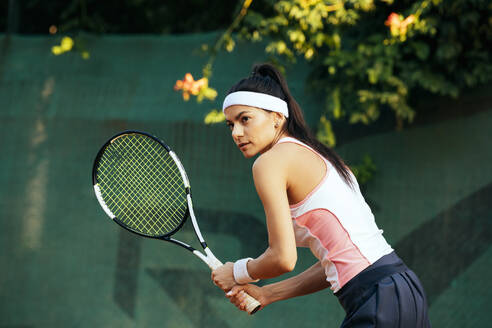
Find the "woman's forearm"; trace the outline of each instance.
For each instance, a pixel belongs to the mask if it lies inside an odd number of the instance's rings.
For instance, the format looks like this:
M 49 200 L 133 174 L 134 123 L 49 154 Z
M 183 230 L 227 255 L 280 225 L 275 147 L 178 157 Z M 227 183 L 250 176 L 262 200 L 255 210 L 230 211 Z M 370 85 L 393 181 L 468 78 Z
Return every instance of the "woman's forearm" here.
M 326 276 L 324 270 L 320 262 L 317 262 L 307 270 L 293 277 L 271 284 L 263 286 L 265 296 L 267 300 L 267 304 L 264 305 L 270 304 L 274 302 L 308 294 L 313 293 L 326 288 L 330 286 L 329 282 L 326 281 Z

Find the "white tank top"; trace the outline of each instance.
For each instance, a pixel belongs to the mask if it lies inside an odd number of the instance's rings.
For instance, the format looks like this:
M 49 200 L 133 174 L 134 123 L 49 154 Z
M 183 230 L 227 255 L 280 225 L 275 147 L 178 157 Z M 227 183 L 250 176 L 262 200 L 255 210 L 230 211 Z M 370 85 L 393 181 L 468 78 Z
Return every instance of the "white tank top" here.
M 383 256 L 394 251 L 382 235 L 382 230 L 378 229 L 372 212 L 362 196 L 357 182 L 354 176 L 350 172 L 353 182 L 353 189 L 346 183 L 329 161 L 307 145 L 292 137 L 286 137 L 279 140 L 278 143 L 294 143 L 309 149 L 319 156 L 326 163 L 326 173 L 321 182 L 300 202 L 290 206 L 297 247 L 309 247 L 314 255 L 321 263 L 325 270 L 327 281 L 331 284 L 331 288 L 335 293 L 352 278 Z

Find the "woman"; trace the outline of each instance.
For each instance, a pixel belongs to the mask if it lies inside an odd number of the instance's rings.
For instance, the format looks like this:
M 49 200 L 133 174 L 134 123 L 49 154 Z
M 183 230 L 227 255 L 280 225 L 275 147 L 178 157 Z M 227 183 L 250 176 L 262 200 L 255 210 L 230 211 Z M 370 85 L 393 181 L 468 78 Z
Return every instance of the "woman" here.
M 385 240 L 375 223 L 373 214 L 361 195 L 356 179 L 336 153 L 316 140 L 308 129 L 299 106 L 290 93 L 284 78 L 272 65 L 262 64 L 254 67 L 252 75 L 240 81 L 232 87 L 224 101 L 223 110 L 234 141 L 245 157 L 249 158 L 259 154 L 252 167 L 255 186 L 265 210 L 269 245 L 263 254 L 255 259 L 249 258 L 227 263 L 212 272 L 212 279 L 239 309 L 245 310 L 244 291 L 258 300 L 264 307 L 274 302 L 315 292 L 330 287 L 347 313 L 341 327 L 430 327 L 424 290 L 415 274 L 405 266 Z M 304 272 L 285 280 L 260 287 L 250 283 L 263 279 L 272 278 L 293 270 L 297 259 L 296 247 L 308 247 L 319 261 Z

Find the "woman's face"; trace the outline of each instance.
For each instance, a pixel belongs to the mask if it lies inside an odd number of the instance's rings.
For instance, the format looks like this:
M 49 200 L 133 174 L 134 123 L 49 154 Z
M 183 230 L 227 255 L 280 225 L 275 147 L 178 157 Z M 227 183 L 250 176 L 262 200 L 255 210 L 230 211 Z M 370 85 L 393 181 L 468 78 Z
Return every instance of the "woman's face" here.
M 269 149 L 277 136 L 278 130 L 274 125 L 280 120 L 276 112 L 269 112 L 259 108 L 241 105 L 234 105 L 225 109 L 226 123 L 232 132 L 232 138 L 240 150 L 246 158 L 252 157 L 259 153 L 263 153 Z

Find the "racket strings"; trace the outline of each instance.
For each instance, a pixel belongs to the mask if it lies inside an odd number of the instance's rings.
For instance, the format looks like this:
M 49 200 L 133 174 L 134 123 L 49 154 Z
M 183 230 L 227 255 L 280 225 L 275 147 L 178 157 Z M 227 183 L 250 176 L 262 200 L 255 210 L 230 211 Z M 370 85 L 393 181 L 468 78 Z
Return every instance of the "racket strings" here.
M 157 191 L 161 190 L 165 193 L 147 193 L 147 197 L 144 197 L 142 205 L 146 213 L 152 210 L 154 215 L 157 208 L 153 205 L 158 197 L 165 201 L 167 199 L 162 197 L 169 194 L 169 190 L 166 190 L 166 187 L 173 186 L 177 182 L 173 179 L 170 184 L 159 184 L 154 177 L 160 176 L 157 174 L 152 174 L 148 175 L 143 175 L 141 180 L 138 184 L 139 191 L 143 190 L 144 186 L 148 186 L 153 185 L 163 187 L 163 189 L 157 189 Z M 152 146 L 157 146 L 157 149 L 153 147 L 152 148 L 146 147 L 142 144 L 141 140 L 148 140 L 144 137 L 136 139 L 138 141 L 137 149 L 145 151 L 145 156 L 153 156 L 152 152 L 158 150 L 165 151 L 156 143 L 150 145 Z M 157 161 L 153 162 L 145 163 L 150 165 L 150 167 L 146 168 L 142 166 L 140 161 L 135 161 L 137 172 L 142 172 L 142 170 L 149 172 L 156 172 L 156 165 Z M 175 225 L 179 224 L 180 218 L 175 218 L 176 215 L 168 215 L 170 222 L 164 222 L 165 226 L 172 230 Z M 176 204 L 169 204 L 165 202 L 166 207 L 169 209 L 175 209 L 177 208 Z M 171 169 L 171 179 L 180 173 Z M 169 162 L 165 160 L 166 168 L 169 168 Z M 150 224 L 149 219 L 144 222 Z M 167 156 L 167 151 L 163 153 Z M 137 178 L 136 182 L 140 181 Z M 129 146 L 127 143 L 125 146 Z M 134 174 L 134 171 L 130 172 Z M 141 195 L 140 193 L 135 195 Z M 162 210 L 160 214 L 162 215 Z
M 127 178 L 125 184 L 129 187 L 128 192 L 134 197 L 127 203 L 131 209 L 128 218 L 131 224 L 131 225 L 140 224 L 137 228 L 149 232 L 158 234 L 159 232 L 151 222 L 163 223 L 168 230 L 172 229 L 173 225 L 168 223 L 176 223 L 176 220 L 171 220 L 172 222 L 162 222 L 162 220 L 154 221 L 149 220 L 163 215 L 162 210 L 155 206 L 156 202 L 156 199 L 164 195 L 146 190 L 145 186 L 152 184 L 157 186 L 156 181 L 152 181 L 149 175 L 144 175 L 139 178 L 135 176 L 135 171 L 140 172 L 145 168 L 141 166 L 141 162 L 133 160 L 134 166 L 124 165 L 123 176 Z M 148 220 L 139 220 L 138 213 L 142 211 L 146 213 Z M 142 192 L 143 190 L 146 197 L 141 199 L 140 200 L 138 192 Z M 155 168 L 150 166 L 147 170 L 152 172 Z M 139 204 L 141 209 L 137 208 L 135 204 Z M 128 184 L 128 180 L 135 184 Z
M 154 140 L 146 136 L 137 134 L 127 134 L 119 137 L 109 144 L 101 157 L 98 169 L 98 183 L 100 187 L 102 196 L 108 207 L 122 223 L 132 229 L 144 234 L 154 236 L 165 235 L 175 230 L 185 217 L 187 209 L 186 191 L 177 165 L 164 147 Z

